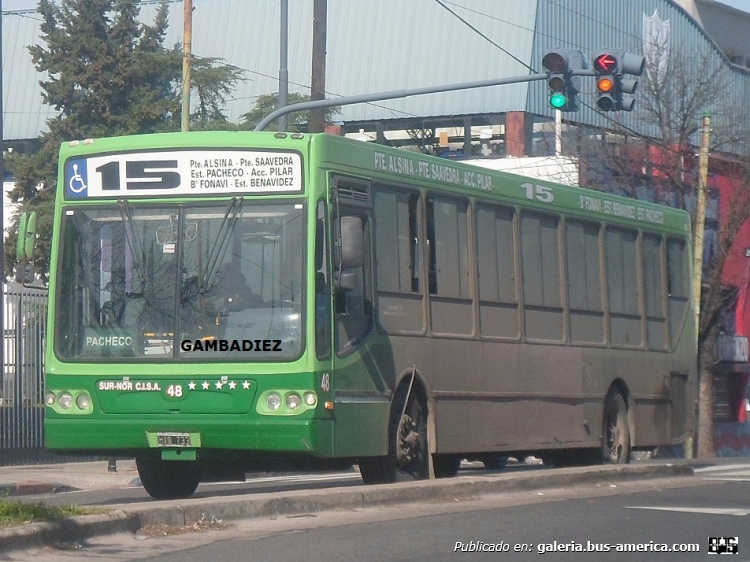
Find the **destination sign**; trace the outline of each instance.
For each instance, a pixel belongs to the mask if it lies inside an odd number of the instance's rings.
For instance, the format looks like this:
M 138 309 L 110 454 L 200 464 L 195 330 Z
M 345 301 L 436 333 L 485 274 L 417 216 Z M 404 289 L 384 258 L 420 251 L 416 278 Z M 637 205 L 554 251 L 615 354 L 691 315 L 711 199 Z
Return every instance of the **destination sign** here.
M 374 151 L 374 169 L 402 175 L 442 182 L 457 186 L 488 191 L 493 189 L 492 177 L 488 174 L 471 170 L 460 169 L 447 163 L 430 163 L 405 155 L 392 155 L 381 152 Z
M 66 199 L 109 197 L 154 197 L 200 195 L 218 195 L 255 193 L 300 192 L 303 186 L 301 155 L 293 152 L 224 149 L 218 150 L 157 151 L 115 154 L 68 159 L 65 164 L 64 189 Z

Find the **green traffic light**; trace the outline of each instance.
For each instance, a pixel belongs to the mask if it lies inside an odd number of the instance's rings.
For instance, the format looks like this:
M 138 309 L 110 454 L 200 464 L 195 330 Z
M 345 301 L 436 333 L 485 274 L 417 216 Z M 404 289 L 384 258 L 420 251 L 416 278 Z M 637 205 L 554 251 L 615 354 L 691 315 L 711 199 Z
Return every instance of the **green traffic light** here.
M 552 107 L 556 109 L 561 109 L 565 107 L 567 103 L 567 98 L 563 93 L 559 92 L 553 92 L 550 97 L 549 102 Z

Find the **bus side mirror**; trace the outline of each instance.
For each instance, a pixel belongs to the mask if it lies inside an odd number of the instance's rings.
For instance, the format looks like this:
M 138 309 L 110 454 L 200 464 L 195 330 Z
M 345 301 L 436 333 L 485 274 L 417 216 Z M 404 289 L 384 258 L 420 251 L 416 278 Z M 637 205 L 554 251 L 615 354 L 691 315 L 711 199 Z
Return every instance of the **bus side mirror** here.
M 339 220 L 340 230 L 338 250 L 335 254 L 335 269 L 344 269 L 360 267 L 364 264 L 364 237 L 363 222 L 360 216 L 342 216 Z
M 14 278 L 16 282 L 25 285 L 29 284 L 34 282 L 35 278 L 35 271 L 34 266 L 28 263 L 21 263 L 19 262 L 16 267 L 15 276 Z
M 19 262 L 25 262 L 33 260 L 33 256 L 36 237 L 36 222 L 37 216 L 35 211 L 30 212 L 24 212 L 20 214 L 18 228 L 16 250 L 16 260 Z

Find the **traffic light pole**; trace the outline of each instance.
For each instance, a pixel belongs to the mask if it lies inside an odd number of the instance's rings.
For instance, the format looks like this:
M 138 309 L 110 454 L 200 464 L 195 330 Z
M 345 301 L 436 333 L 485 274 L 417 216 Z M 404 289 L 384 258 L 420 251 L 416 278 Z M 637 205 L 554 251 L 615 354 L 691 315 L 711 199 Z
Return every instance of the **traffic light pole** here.
M 446 85 L 366 94 L 298 103 L 279 108 L 268 115 L 255 127 L 254 131 L 263 131 L 267 126 L 278 118 L 294 112 L 336 106 L 340 106 L 402 98 L 412 96 L 453 91 L 544 80 L 548 78 L 547 74 L 529 75 Z M 575 76 L 595 76 L 594 70 L 577 70 L 570 73 Z

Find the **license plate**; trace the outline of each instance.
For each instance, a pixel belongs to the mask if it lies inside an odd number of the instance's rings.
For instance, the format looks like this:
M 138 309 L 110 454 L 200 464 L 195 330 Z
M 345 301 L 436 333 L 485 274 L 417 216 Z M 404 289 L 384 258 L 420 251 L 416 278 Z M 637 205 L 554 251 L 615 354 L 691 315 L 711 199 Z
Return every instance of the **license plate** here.
M 160 447 L 192 447 L 190 433 L 157 433 L 157 445 Z

